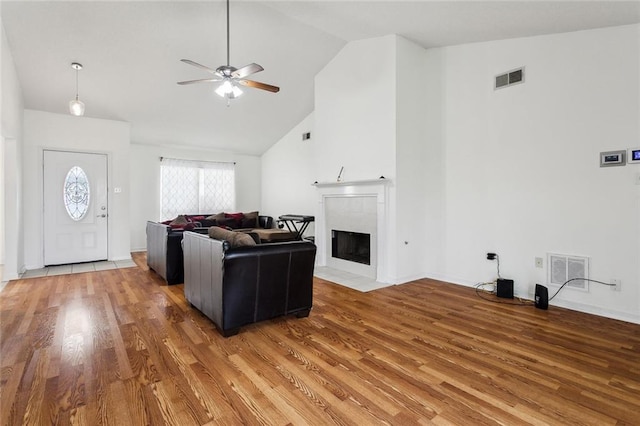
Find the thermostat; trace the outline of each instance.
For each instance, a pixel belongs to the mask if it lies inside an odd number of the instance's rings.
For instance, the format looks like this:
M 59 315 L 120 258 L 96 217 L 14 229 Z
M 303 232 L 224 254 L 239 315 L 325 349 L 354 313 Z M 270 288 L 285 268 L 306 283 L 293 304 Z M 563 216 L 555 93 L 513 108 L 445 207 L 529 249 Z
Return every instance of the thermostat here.
M 624 166 L 626 164 L 625 159 L 626 150 L 622 150 L 618 151 L 600 152 L 600 167 L 620 166 Z
M 635 147 L 637 148 L 630 148 L 628 152 L 628 161 L 631 165 L 633 163 L 640 164 L 640 147 Z

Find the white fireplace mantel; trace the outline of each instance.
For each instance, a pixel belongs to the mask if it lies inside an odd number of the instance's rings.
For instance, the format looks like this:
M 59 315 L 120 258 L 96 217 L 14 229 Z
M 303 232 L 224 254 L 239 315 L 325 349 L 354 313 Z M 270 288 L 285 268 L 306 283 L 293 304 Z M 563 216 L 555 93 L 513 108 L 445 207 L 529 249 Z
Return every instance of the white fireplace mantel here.
M 387 241 L 389 229 L 388 225 L 389 199 L 388 192 L 392 183 L 392 179 L 380 178 L 366 180 L 314 183 L 318 193 L 318 203 L 315 224 L 317 252 L 317 266 L 327 266 L 327 261 L 330 257 L 331 243 L 330 231 L 327 227 L 326 208 L 328 199 L 338 197 L 375 197 L 377 230 L 376 235 L 377 242 L 376 252 L 377 262 L 375 274 L 376 281 L 383 283 L 390 283 L 388 259 L 390 254 L 386 252 L 389 248 Z
M 390 179 L 382 178 L 374 179 L 351 181 L 347 181 L 325 182 L 317 182 L 312 185 L 318 188 L 323 188 L 345 186 L 351 186 L 374 185 L 379 184 L 384 185 L 391 184 L 392 181 Z

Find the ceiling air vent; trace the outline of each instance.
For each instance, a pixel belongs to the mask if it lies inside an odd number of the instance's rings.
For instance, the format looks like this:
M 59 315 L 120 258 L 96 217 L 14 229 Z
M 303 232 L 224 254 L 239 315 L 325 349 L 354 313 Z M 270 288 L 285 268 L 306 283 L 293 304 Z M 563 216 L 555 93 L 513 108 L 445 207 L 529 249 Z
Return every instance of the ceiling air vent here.
M 522 67 L 497 76 L 495 78 L 495 84 L 494 89 L 498 89 L 516 84 L 523 83 L 524 81 L 524 67 Z

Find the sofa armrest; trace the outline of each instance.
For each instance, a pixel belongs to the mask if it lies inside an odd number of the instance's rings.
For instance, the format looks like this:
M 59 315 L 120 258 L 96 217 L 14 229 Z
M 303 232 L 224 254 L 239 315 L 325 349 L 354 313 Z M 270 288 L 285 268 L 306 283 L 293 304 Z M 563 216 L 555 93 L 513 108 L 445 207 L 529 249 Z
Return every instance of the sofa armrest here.
M 184 291 L 186 300 L 209 318 L 222 330 L 223 325 L 222 314 L 223 299 L 222 295 L 223 265 L 225 246 L 224 241 L 213 239 L 205 235 L 185 231 L 183 241 L 184 263 Z
M 166 270 L 167 264 L 166 260 L 168 235 L 171 229 L 169 226 L 154 222 L 148 221 L 146 226 L 147 246 L 147 265 L 159 275 L 166 280 Z

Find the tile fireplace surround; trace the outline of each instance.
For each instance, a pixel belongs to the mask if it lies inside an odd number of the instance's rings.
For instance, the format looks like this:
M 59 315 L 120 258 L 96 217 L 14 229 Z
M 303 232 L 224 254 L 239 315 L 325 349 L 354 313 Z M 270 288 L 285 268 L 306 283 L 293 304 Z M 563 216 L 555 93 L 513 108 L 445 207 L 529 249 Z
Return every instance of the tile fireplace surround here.
M 387 253 L 388 224 L 389 198 L 388 191 L 391 181 L 387 179 L 342 182 L 315 183 L 318 193 L 318 204 L 315 221 L 317 253 L 317 265 L 358 275 L 382 283 L 390 283 L 388 265 L 386 261 L 389 257 Z M 331 229 L 354 232 L 367 233 L 371 234 L 371 265 L 366 265 L 331 257 Z

